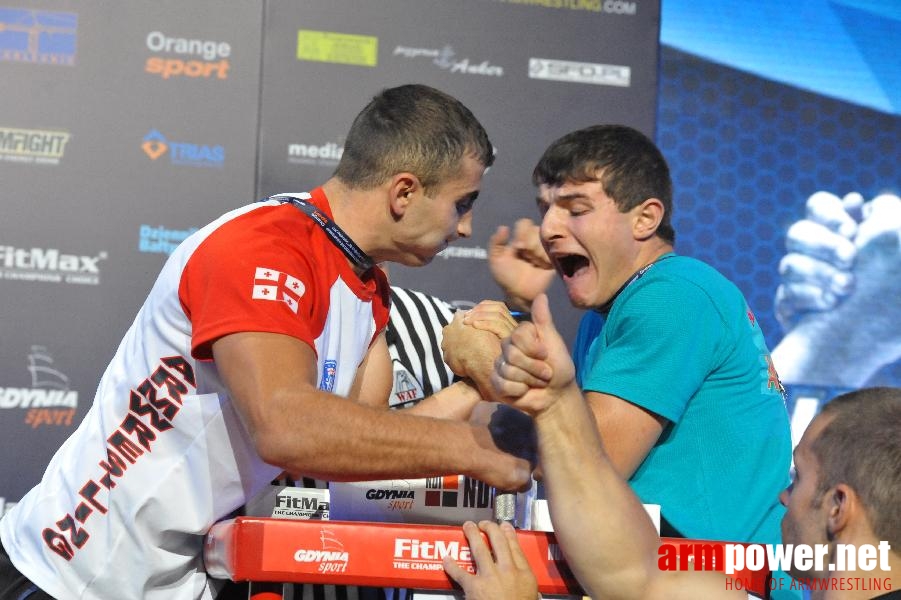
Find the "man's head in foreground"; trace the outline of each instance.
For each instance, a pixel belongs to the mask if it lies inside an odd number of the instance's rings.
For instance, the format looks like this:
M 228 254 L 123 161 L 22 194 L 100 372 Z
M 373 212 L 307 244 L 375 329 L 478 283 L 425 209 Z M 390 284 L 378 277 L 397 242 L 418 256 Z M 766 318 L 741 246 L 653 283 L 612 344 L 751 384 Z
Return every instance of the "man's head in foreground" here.
M 782 524 L 783 544 L 830 544 L 830 554 L 824 564 L 835 563 L 835 544 L 876 545 L 886 540 L 896 555 L 901 547 L 901 389 L 883 387 L 864 389 L 839 396 L 827 403 L 820 414 L 812 421 L 795 450 L 795 475 L 792 485 L 779 497 L 788 510 Z M 829 573 L 793 572 L 795 577 L 828 577 Z

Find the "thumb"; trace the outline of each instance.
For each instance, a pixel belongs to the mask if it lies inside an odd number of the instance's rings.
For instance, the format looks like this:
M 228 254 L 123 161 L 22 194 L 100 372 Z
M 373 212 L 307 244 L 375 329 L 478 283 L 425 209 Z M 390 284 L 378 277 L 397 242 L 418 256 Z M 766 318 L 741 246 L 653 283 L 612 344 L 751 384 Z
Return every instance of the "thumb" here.
M 531 320 L 537 329 L 541 339 L 546 341 L 554 336 L 559 335 L 555 327 L 550 310 L 547 294 L 541 293 L 533 300 L 531 312 Z
M 509 227 L 503 225 L 498 227 L 494 233 L 490 236 L 488 244 L 489 246 L 489 254 L 494 255 L 500 254 L 505 248 L 510 236 L 510 231 Z

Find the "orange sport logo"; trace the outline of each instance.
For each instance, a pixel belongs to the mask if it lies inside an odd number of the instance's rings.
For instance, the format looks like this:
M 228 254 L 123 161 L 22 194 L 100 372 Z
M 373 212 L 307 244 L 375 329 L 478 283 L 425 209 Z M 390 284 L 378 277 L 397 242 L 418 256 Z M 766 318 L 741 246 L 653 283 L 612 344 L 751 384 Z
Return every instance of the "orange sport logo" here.
M 184 38 L 168 36 L 158 30 L 147 34 L 146 47 L 152 52 L 166 56 L 149 56 L 145 64 L 145 72 L 159 76 L 165 80 L 182 77 L 197 79 L 227 79 L 230 67 L 229 57 L 231 53 L 230 43 L 220 41 Z

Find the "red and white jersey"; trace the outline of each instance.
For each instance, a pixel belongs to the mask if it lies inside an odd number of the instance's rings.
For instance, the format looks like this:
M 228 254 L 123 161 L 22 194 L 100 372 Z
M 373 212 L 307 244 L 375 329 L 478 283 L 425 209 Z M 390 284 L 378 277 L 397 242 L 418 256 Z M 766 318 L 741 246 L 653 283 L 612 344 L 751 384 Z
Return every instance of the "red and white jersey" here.
M 210 356 L 213 341 L 234 332 L 255 331 L 281 333 L 301 339 L 316 350 L 320 388 L 345 396 L 371 343 L 388 321 L 388 285 L 383 273 L 376 268 L 374 277 L 363 282 L 315 222 L 292 205 L 271 200 L 234 210 L 189 237 L 172 254 L 103 376 L 93 404 L 80 426 L 53 457 L 42 479 L 0 523 L 0 538 L 17 569 L 54 598 L 178 600 L 215 597 L 201 559 L 203 536 L 211 526 L 248 501 L 282 471 L 260 460 Z M 327 214 L 331 211 L 321 189 L 312 191 L 312 203 Z

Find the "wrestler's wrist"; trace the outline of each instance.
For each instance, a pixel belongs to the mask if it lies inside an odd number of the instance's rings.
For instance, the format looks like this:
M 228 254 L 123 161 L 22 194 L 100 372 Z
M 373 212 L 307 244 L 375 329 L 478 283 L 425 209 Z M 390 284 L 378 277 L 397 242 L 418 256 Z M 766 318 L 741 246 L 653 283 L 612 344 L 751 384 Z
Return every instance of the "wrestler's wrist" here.
M 530 413 L 536 424 L 553 421 L 567 412 L 567 404 L 575 402 L 583 401 L 581 391 L 574 379 L 559 387 L 549 387 L 542 390 L 543 401 L 540 406 Z

